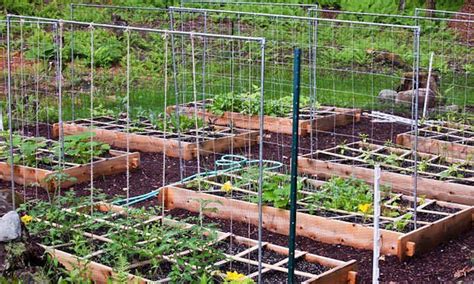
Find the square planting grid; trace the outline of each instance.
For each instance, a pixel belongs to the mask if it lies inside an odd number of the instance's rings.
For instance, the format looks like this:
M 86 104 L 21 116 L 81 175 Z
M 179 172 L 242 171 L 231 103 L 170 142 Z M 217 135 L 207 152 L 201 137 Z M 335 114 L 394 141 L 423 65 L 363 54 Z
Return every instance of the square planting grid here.
M 90 180 L 90 173 L 92 166 L 94 177 L 106 175 L 111 175 L 126 172 L 127 168 L 127 160 L 130 170 L 138 168 L 140 164 L 140 154 L 136 152 L 132 153 L 128 153 L 123 151 L 109 150 L 103 155 L 93 157 L 93 162 L 82 164 L 76 163 L 74 157 L 66 154 L 61 162 L 55 148 L 59 148 L 59 142 L 54 140 L 21 136 L 16 136 L 20 141 L 21 145 L 25 145 L 25 143 L 34 143 L 36 148 L 34 153 L 31 154 L 33 162 L 29 161 L 28 164 L 24 160 L 31 158 L 23 152 L 20 153 L 20 144 L 14 146 L 13 153 L 22 157 L 19 163 L 14 165 L 13 179 L 17 183 L 23 185 L 38 185 L 46 189 L 53 189 L 60 185 L 63 189 L 79 183 L 85 182 Z M 4 154 L 0 158 L 0 179 L 10 181 L 11 179 L 11 170 L 9 160 L 9 153 L 10 145 L 8 141 L 0 140 L 0 146 Z M 52 177 L 58 175 L 60 169 L 68 178 L 65 180 L 59 181 Z M 44 142 L 44 145 L 37 145 Z
M 299 135 L 306 135 L 310 133 L 312 128 L 314 130 L 326 131 L 331 130 L 338 126 L 346 125 L 354 121 L 356 122 L 360 120 L 360 109 L 353 109 L 321 106 L 316 110 L 311 111 L 310 107 L 302 107 L 300 110 Z M 240 128 L 249 129 L 260 129 L 259 115 L 248 115 L 235 112 L 224 112 L 223 115 L 217 115 L 206 110 L 206 106 L 212 104 L 212 99 L 207 99 L 209 100 L 187 103 L 178 106 L 178 113 L 190 116 L 196 115 L 204 118 L 210 123 L 218 125 L 233 125 Z M 264 130 L 279 133 L 292 135 L 292 114 L 290 113 L 283 117 L 270 116 L 264 115 Z M 176 112 L 176 106 L 169 106 L 166 112 L 171 113 Z
M 79 256 L 74 254 L 74 243 L 69 240 L 52 243 L 48 241 L 43 247 L 68 269 L 83 267 L 87 269 L 91 276 L 92 280 L 98 283 L 105 283 L 112 278 L 117 277 L 116 273 L 107 261 L 107 243 L 113 245 L 117 236 L 125 237 L 132 230 L 143 237 L 135 242 L 137 248 L 148 242 L 160 240 L 159 236 L 148 234 L 150 226 L 159 226 L 167 228 L 189 228 L 194 225 L 165 217 L 149 215 L 142 215 L 138 217 L 128 213 L 126 208 L 98 202 L 90 215 L 90 207 L 86 207 L 82 210 L 63 209 L 66 215 L 74 216 L 77 221 L 77 225 L 72 226 L 72 230 L 77 230 L 83 234 L 91 248 L 87 254 Z M 215 240 L 210 241 L 209 246 L 214 247 L 223 253 L 223 258 L 214 263 L 213 267 L 217 273 L 216 280 L 222 283 L 226 272 L 236 272 L 255 280 L 258 276 L 258 242 L 252 239 L 239 236 L 229 233 L 218 232 Z M 296 269 L 295 273 L 298 283 L 355 283 L 355 261 L 340 261 L 300 251 L 295 251 L 296 263 Z M 134 255 L 135 262 L 126 268 L 128 280 L 140 283 L 169 283 L 168 273 L 180 257 L 190 254 L 192 251 L 176 251 L 172 254 L 155 256 L 159 262 L 159 266 L 152 266 L 152 259 L 140 259 Z M 288 249 L 283 247 L 264 242 L 262 246 L 263 255 L 262 262 L 262 278 L 266 281 L 287 281 Z M 86 220 L 101 224 L 109 229 L 99 230 L 100 226 L 95 226 L 93 232 L 80 231 Z M 51 228 L 61 228 L 59 224 L 51 223 L 40 217 L 33 220 Z M 122 224 L 122 220 L 127 220 L 127 225 Z M 186 238 L 187 234 L 183 234 L 180 238 Z M 178 241 L 174 238 L 171 242 Z
M 228 127 L 214 126 L 205 126 L 198 129 L 191 129 L 185 132 L 177 133 L 170 131 L 164 132 L 159 130 L 147 119 L 142 119 L 138 122 L 130 123 L 129 128 L 127 133 L 127 120 L 123 118 L 120 119 L 104 116 L 93 118 L 93 120 L 81 119 L 63 123 L 64 135 L 71 135 L 88 131 L 92 131 L 96 134 L 94 138 L 115 147 L 123 149 L 127 147 L 127 136 L 130 149 L 146 152 L 165 152 L 167 156 L 176 157 L 181 157 L 186 160 L 190 160 L 196 157 L 198 152 L 204 156 L 215 153 L 224 152 L 232 149 L 249 146 L 257 143 L 258 137 L 258 131 L 252 131 Z M 55 137 L 59 136 L 59 124 L 53 125 L 53 134 Z
M 401 194 L 388 193 L 383 195 L 382 204 L 381 230 L 382 238 L 382 253 L 390 255 L 397 255 L 401 258 L 412 256 L 416 253 L 428 250 L 443 241 L 452 237 L 456 234 L 471 228 L 473 208 L 468 206 L 427 199 L 419 198 L 417 214 L 418 220 L 416 230 L 412 220 L 413 210 L 413 197 Z M 258 186 L 257 179 L 250 179 L 242 175 L 250 169 L 241 169 L 204 178 L 199 178 L 180 184 L 171 185 L 164 188 L 160 196 L 168 209 L 180 208 L 199 213 L 200 209 L 198 199 L 213 200 L 212 207 L 216 208 L 217 212 L 204 212 L 211 217 L 231 219 L 242 222 L 249 222 L 257 226 L 258 222 L 257 190 Z M 326 182 L 307 178 L 300 178 L 301 189 L 299 189 L 297 233 L 302 236 L 328 243 L 346 244 L 357 248 L 372 249 L 373 221 L 373 216 L 359 211 L 353 212 L 330 207 L 323 202 L 316 204 L 311 201 L 311 196 L 317 193 L 322 196 L 330 189 L 320 187 Z M 282 234 L 288 234 L 289 210 L 276 208 L 271 204 L 264 204 L 264 228 Z M 268 175 L 284 176 L 278 173 L 267 172 Z M 232 189 L 226 188 L 228 184 L 232 184 Z M 453 230 L 444 230 L 449 227 Z
M 314 175 L 325 178 L 333 176 L 350 177 L 352 176 L 373 183 L 374 172 L 373 168 L 376 163 L 381 165 L 382 172 L 380 181 L 382 185 L 390 186 L 393 190 L 409 195 L 413 192 L 414 153 L 411 149 L 371 144 L 362 142 L 357 142 L 346 145 L 341 145 L 328 149 L 318 151 L 298 157 L 298 169 L 300 173 Z M 423 195 L 429 198 L 470 205 L 474 205 L 474 165 L 463 160 L 418 152 L 418 170 L 417 189 L 418 195 Z
M 474 129 L 472 126 L 450 123 L 443 124 L 428 126 L 419 129 L 418 134 L 418 151 L 428 153 L 439 155 L 446 157 L 467 160 L 470 164 L 474 163 Z M 407 147 L 411 147 L 415 140 L 415 130 L 397 135 L 397 144 Z

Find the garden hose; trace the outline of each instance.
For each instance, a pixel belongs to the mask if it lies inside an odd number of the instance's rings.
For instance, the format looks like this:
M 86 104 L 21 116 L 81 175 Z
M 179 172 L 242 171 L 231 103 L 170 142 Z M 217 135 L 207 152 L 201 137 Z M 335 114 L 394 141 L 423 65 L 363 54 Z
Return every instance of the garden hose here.
M 259 163 L 259 160 L 253 159 L 249 160 L 245 157 L 240 155 L 234 155 L 228 154 L 230 155 L 223 155 L 220 159 L 215 161 L 215 166 L 226 167 L 226 168 L 220 170 L 208 171 L 198 174 L 192 175 L 182 180 L 183 182 L 199 177 L 203 177 L 216 174 L 223 173 L 238 169 L 253 164 Z M 268 171 L 275 170 L 280 168 L 284 165 L 280 162 L 271 160 L 263 160 L 262 163 L 272 165 L 270 166 L 265 166 L 264 164 L 264 169 Z
M 245 157 L 241 155 L 233 155 L 229 154 L 223 156 L 214 163 L 216 167 L 224 167 L 220 170 L 207 171 L 199 174 L 195 174 L 190 176 L 183 179 L 182 182 L 185 182 L 198 177 L 204 177 L 221 173 L 225 173 L 231 171 L 242 168 L 250 165 L 259 163 L 259 160 L 252 159 L 250 160 Z M 122 199 L 112 202 L 112 204 L 117 205 L 126 206 L 135 204 L 157 196 L 161 189 L 157 189 L 145 194 L 136 196 L 126 199 Z M 263 160 L 264 169 L 268 171 L 276 170 L 284 166 L 281 162 L 270 160 Z

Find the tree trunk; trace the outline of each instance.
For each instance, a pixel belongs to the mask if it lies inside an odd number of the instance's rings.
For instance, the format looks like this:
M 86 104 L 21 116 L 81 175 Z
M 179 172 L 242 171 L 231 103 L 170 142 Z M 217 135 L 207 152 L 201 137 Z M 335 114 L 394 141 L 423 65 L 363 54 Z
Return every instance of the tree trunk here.
M 406 1 L 404 0 L 399 0 L 399 4 L 398 8 L 399 12 L 403 12 L 405 9 Z
M 436 8 L 436 1 L 434 0 L 426 0 L 426 9 L 435 10 Z M 427 11 L 426 16 L 429 17 L 433 17 L 434 14 L 433 11 Z

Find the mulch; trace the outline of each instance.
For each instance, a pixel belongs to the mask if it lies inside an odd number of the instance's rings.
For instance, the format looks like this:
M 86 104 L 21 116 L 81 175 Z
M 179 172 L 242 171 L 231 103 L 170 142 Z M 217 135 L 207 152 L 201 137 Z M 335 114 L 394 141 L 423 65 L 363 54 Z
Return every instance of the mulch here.
M 455 14 L 451 19 L 460 20 L 465 20 L 465 22 L 449 21 L 448 26 L 456 32 L 459 36 L 461 42 L 471 46 L 474 44 L 474 0 L 466 0 L 464 4 L 459 12 L 464 13 L 468 13 L 471 15 L 463 14 Z

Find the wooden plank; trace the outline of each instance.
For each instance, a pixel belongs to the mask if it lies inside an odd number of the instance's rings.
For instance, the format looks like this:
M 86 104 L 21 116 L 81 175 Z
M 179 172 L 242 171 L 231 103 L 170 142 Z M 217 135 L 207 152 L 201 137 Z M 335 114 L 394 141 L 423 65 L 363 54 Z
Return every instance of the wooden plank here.
M 94 177 L 100 176 L 117 174 L 126 171 L 126 166 L 127 154 L 129 157 L 129 166 L 131 170 L 136 169 L 140 164 L 140 153 L 129 153 L 111 150 L 110 154 L 114 157 L 97 160 L 92 163 L 72 167 L 68 167 L 63 170 L 65 174 L 75 178 L 74 180 L 61 181 L 61 188 L 66 188 L 79 183 L 87 181 L 90 179 L 90 170 L 92 166 L 93 168 Z M 53 180 L 47 180 L 50 175 L 54 175 L 55 171 L 19 165 L 14 165 L 14 171 L 13 176 L 15 183 L 30 186 L 36 184 L 46 189 L 52 189 L 56 188 L 57 183 Z M 5 162 L 0 162 L 0 179 L 10 181 L 11 177 L 10 165 Z
M 245 129 L 260 129 L 260 119 L 258 115 L 247 115 L 235 112 L 225 112 L 221 115 L 217 115 L 198 107 L 197 111 L 193 106 L 182 106 L 178 106 L 181 113 L 190 116 L 204 117 L 205 120 L 217 125 L 233 125 L 233 126 Z M 336 113 L 328 115 L 320 116 L 316 115 L 313 121 L 313 127 L 311 127 L 311 120 L 303 119 L 299 121 L 299 130 L 298 134 L 302 136 L 309 134 L 312 128 L 314 130 L 326 131 L 334 129 L 334 127 L 339 126 L 346 125 L 355 121 L 359 121 L 361 110 L 359 109 L 334 108 Z M 265 115 L 264 118 L 264 130 L 272 132 L 292 135 L 292 119 L 287 117 L 276 117 Z M 169 106 L 166 111 L 169 113 L 175 113 L 176 109 L 176 106 Z
M 399 259 L 409 255 L 403 252 L 409 251 L 408 243 L 410 242 L 415 243 L 415 249 L 414 253 L 422 253 L 427 251 L 447 240 L 458 236 L 463 233 L 472 229 L 472 219 L 474 212 L 474 206 L 463 210 L 457 213 L 437 221 L 401 236 L 399 240 L 399 245 L 401 249 L 399 253 Z
M 303 236 L 326 243 L 347 245 L 362 249 L 373 249 L 372 241 L 373 229 L 369 227 L 351 223 L 298 212 L 297 217 L 297 234 Z M 220 201 L 209 205 L 217 209 L 217 212 L 203 212 L 208 216 L 218 218 L 231 219 L 236 221 L 258 225 L 258 205 L 253 203 L 226 198 L 185 189 L 173 186 L 169 186 L 162 189 L 159 198 L 162 193 L 166 194 L 165 207 L 169 209 L 180 208 L 195 212 L 199 212 L 199 199 L 212 200 Z M 289 211 L 275 208 L 267 206 L 263 206 L 263 227 L 273 232 L 281 234 L 288 235 L 288 229 Z M 385 230 L 381 230 L 382 238 L 382 245 L 381 249 L 382 253 L 389 255 L 397 255 L 398 251 L 397 242 L 401 234 L 396 232 Z
M 428 153 L 439 155 L 445 157 L 464 160 L 473 159 L 474 157 L 474 146 L 465 145 L 458 143 L 434 139 L 427 137 L 418 136 L 418 151 Z M 396 139 L 396 143 L 403 146 L 408 147 L 412 147 L 415 137 L 411 131 L 406 133 L 398 134 Z
M 15 183 L 29 186 L 35 184 L 43 186 L 45 178 L 50 174 L 54 172 L 53 171 L 25 166 L 18 165 L 14 165 L 13 179 Z M 0 162 L 0 179 L 7 181 L 12 181 L 11 170 L 11 166 L 6 162 Z M 48 186 L 44 187 L 48 189 Z
M 127 154 L 126 152 L 120 152 L 121 154 L 112 151 L 111 154 L 116 153 L 115 157 L 108 158 L 104 160 L 95 161 L 95 162 L 75 167 L 69 168 L 64 170 L 64 174 L 65 173 L 77 179 L 75 181 L 71 181 L 61 182 L 61 187 L 66 188 L 73 185 L 73 184 L 85 182 L 90 180 L 91 167 L 93 170 L 93 176 L 96 177 L 116 174 L 126 172 L 127 168 L 127 155 L 128 157 L 128 164 L 129 170 L 133 170 L 137 169 L 140 165 L 140 153 L 136 152 Z M 52 187 L 56 186 L 53 182 Z
M 155 152 L 164 153 L 168 156 L 173 157 L 181 157 L 186 160 L 191 160 L 197 157 L 197 140 L 193 142 L 179 141 L 175 138 L 162 138 L 151 135 L 145 135 L 133 133 L 128 133 L 112 130 L 98 128 L 90 129 L 89 127 L 80 125 L 73 123 L 64 123 L 63 126 L 64 135 L 72 135 L 91 131 L 95 133 L 94 139 L 110 145 L 113 147 L 123 149 L 127 147 L 127 136 L 130 149 L 145 152 Z M 223 137 L 208 139 L 199 139 L 199 152 L 203 157 L 218 152 L 224 152 L 230 150 L 231 147 L 238 148 L 249 145 L 258 143 L 258 131 L 236 130 L 236 132 Z M 56 138 L 59 132 L 59 124 L 53 124 L 53 134 Z
M 100 284 L 105 284 L 110 283 L 111 280 L 116 279 L 116 274 L 111 267 L 106 266 L 96 262 L 83 260 L 75 256 L 65 252 L 59 250 L 53 249 L 43 246 L 47 252 L 55 258 L 68 270 L 73 270 L 79 268 L 87 273 L 86 276 L 90 279 L 95 283 Z M 143 278 L 130 274 L 128 274 L 129 283 L 134 283 L 138 284 L 147 283 Z
M 418 195 L 424 195 L 428 198 L 469 205 L 474 205 L 474 187 L 468 185 L 452 183 L 453 182 L 435 180 L 423 177 L 418 177 Z M 369 183 L 372 183 L 374 174 L 372 169 L 320 160 L 307 158 L 303 156 L 298 156 L 298 169 L 300 173 L 315 175 L 326 178 L 334 176 L 347 177 L 355 177 L 364 180 Z M 412 193 L 411 189 L 413 185 L 413 179 L 411 175 L 405 175 L 386 171 L 382 171 L 380 180 L 382 184 L 389 186 L 395 191 L 409 195 Z
M 334 268 L 321 274 L 314 278 L 307 281 L 307 283 L 329 284 L 334 283 L 347 283 L 354 282 L 355 284 L 356 278 L 357 264 L 355 260 L 352 260 L 345 264 Z

